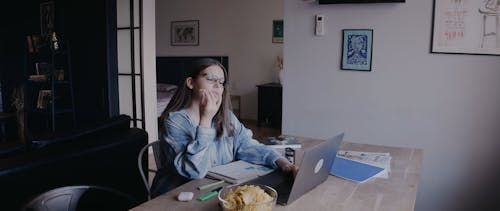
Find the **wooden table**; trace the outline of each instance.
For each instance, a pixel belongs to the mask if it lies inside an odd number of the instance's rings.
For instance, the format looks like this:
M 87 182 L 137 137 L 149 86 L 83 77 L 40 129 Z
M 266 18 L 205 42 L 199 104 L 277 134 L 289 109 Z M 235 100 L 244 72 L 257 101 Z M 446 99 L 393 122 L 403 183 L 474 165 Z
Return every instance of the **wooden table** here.
M 338 211 L 355 210 L 365 211 L 368 210 L 395 211 L 414 210 L 416 196 L 422 163 L 423 153 L 422 149 L 403 148 L 352 143 L 344 142 L 340 149 L 349 150 L 375 152 L 389 152 L 392 157 L 391 164 L 391 172 L 388 179 L 381 179 L 377 178 L 363 183 L 358 183 L 346 180 L 330 175 L 326 181 L 287 206 L 276 205 L 275 210 L 296 210 L 300 211 L 307 210 L 334 210 Z M 201 211 L 221 210 L 216 197 L 202 203 L 195 198 L 211 190 L 200 191 L 195 188 L 213 182 L 213 180 L 207 179 L 200 179 L 191 181 L 167 193 L 142 204 L 132 209 L 134 211 L 156 211 L 178 210 Z M 177 195 L 183 191 L 187 191 L 194 192 L 194 199 L 189 202 L 180 202 L 176 200 Z M 321 141 L 309 139 L 300 138 L 304 140 L 304 149 Z M 301 155 L 299 152 L 297 160 L 300 160 Z

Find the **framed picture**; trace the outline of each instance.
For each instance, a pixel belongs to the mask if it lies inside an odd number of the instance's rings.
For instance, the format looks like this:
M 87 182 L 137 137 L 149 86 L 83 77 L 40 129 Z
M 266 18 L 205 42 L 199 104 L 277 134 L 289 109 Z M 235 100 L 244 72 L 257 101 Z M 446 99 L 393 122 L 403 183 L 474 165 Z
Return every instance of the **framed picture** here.
M 341 69 L 347 70 L 371 71 L 372 57 L 373 35 L 373 29 L 344 29 L 343 32 L 342 58 L 341 63 Z
M 50 75 L 51 73 L 52 67 L 49 63 L 43 62 L 36 62 L 35 65 L 35 71 L 36 75 Z
M 500 6 L 498 0 L 476 0 L 472 1 L 464 0 L 434 0 L 433 27 L 431 53 L 448 53 L 471 54 L 500 55 L 500 22 L 499 18 Z
M 275 43 L 283 43 L 283 20 L 273 20 L 272 33 L 272 42 Z
M 188 20 L 184 21 L 172 21 L 171 24 L 171 45 L 174 46 L 198 46 L 199 44 L 199 20 Z
M 40 24 L 41 34 L 43 37 L 47 37 L 50 33 L 54 31 L 55 25 L 54 20 L 55 14 L 55 10 L 54 1 L 48 1 L 50 2 L 45 2 L 40 4 Z
M 40 109 L 46 109 L 48 106 L 50 102 L 52 95 L 52 90 L 40 90 L 38 94 L 37 103 L 37 108 Z

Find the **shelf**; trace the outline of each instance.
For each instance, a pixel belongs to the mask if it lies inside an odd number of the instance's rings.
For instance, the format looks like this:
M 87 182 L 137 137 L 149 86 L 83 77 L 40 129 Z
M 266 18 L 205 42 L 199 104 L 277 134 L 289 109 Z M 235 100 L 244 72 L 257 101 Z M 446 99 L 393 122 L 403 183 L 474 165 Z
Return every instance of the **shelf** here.
M 47 114 L 45 115 L 51 114 L 51 110 L 49 108 L 47 109 L 41 109 L 35 108 L 37 109 L 34 109 L 30 112 L 41 114 Z M 73 109 L 68 108 L 66 109 L 55 109 L 55 110 L 54 114 L 57 115 L 68 113 L 72 113 L 73 111 Z
M 41 83 L 49 83 L 50 81 L 45 79 L 43 80 L 39 79 L 41 80 L 38 80 L 28 79 L 27 82 L 32 83 L 38 84 Z
M 28 79 L 27 82 L 35 84 L 40 84 L 51 83 L 51 80 L 34 80 Z M 64 84 L 69 85 L 69 81 L 65 80 L 56 80 L 55 79 L 54 84 Z
M 55 80 L 55 82 L 53 83 L 58 84 L 62 84 L 69 85 L 69 81 L 65 80 Z
M 27 52 L 24 72 L 26 89 L 24 89 L 25 98 L 24 103 L 26 106 L 24 110 L 26 114 L 25 119 L 29 131 L 49 131 L 54 132 L 63 129 L 67 129 L 72 127 L 76 127 L 76 114 L 74 108 L 74 96 L 71 75 L 71 66 L 69 45 L 66 43 L 59 46 L 60 48 L 56 51 L 50 49 L 49 44 L 36 50 L 38 52 Z M 43 109 L 37 108 L 38 105 L 45 105 Z M 58 79 L 66 79 L 64 80 L 56 80 Z M 35 74 L 40 72 L 40 75 Z
M 73 112 L 73 109 L 68 109 L 70 108 L 66 109 L 56 109 L 55 114 L 58 114 L 71 113 Z
M 28 55 L 32 57 L 44 56 L 59 55 L 66 55 L 67 53 L 67 51 L 60 48 L 59 50 L 55 51 L 54 51 L 46 46 L 45 46 L 41 48 L 36 52 L 29 52 Z
M 65 55 L 68 53 L 64 50 L 57 50 L 59 51 L 55 51 L 54 50 L 53 55 Z
M 50 87 L 50 83 L 48 82 L 39 81 L 35 81 L 27 80 L 25 84 L 26 84 L 27 88 L 31 88 L 44 87 Z

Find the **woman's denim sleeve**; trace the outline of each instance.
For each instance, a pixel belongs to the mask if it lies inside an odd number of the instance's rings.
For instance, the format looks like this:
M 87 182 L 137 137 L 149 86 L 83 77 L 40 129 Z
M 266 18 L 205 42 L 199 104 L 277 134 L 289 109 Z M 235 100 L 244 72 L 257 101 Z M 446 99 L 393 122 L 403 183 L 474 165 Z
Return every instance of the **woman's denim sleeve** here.
M 215 129 L 198 126 L 194 132 L 193 130 L 188 118 L 175 114 L 170 116 L 165 123 L 166 130 L 167 132 L 163 135 L 165 140 L 172 146 L 176 154 L 173 163 L 178 173 L 184 177 L 192 179 L 203 178 L 206 174 L 210 165 L 207 153 L 209 143 L 214 140 L 216 133 Z
M 235 131 L 234 132 L 235 138 L 236 156 L 235 156 L 237 160 L 243 160 L 251 163 L 270 166 L 274 168 L 277 168 L 275 161 L 282 157 L 281 155 L 271 148 L 265 145 L 260 143 L 252 138 L 253 134 L 250 130 L 244 127 L 234 115 L 232 115 L 233 122 Z

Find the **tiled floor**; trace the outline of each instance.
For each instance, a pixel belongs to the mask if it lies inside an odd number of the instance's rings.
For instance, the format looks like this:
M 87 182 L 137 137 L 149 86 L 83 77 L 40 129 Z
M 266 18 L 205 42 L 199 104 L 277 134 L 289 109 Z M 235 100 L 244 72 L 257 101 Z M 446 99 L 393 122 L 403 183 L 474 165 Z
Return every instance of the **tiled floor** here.
M 240 121 L 249 129 L 252 130 L 253 134 L 253 138 L 257 140 L 261 140 L 267 137 L 272 136 L 279 136 L 281 133 L 280 129 L 272 128 L 257 127 L 257 121 L 255 120 L 244 120 Z M 149 169 L 152 171 L 156 170 L 156 168 L 153 155 L 150 152 L 149 159 Z M 150 172 L 149 175 L 149 181 L 151 182 L 154 176 L 154 172 Z

